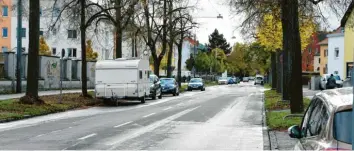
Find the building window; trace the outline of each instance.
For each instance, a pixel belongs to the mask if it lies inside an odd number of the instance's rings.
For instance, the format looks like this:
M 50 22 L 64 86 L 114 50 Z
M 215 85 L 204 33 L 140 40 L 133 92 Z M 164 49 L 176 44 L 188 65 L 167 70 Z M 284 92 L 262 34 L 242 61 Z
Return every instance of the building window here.
M 142 73 L 143 75 L 143 73 L 140 69 L 139 74 L 139 78 L 142 79 L 143 77 Z
M 2 15 L 5 16 L 3 17 L 8 16 L 8 6 L 2 6 Z
M 54 7 L 53 10 L 53 17 L 58 17 L 60 13 L 60 9 L 58 7 Z
M 54 28 L 52 30 L 53 35 L 56 35 L 57 34 L 57 30 L 58 29 Z
M 325 74 L 329 73 L 328 72 L 328 65 L 326 63 L 325 68 Z
M 68 38 L 77 38 L 77 31 L 75 30 L 68 30 Z
M 321 63 L 321 59 L 319 57 L 318 62 L 319 63 Z
M 328 49 L 325 49 L 324 52 L 324 53 L 325 58 L 328 54 Z
M 3 38 L 7 38 L 8 36 L 8 28 L 7 27 L 3 27 L 2 30 L 2 36 Z
M 57 48 L 52 48 L 52 54 L 55 55 L 57 54 L 56 49 Z
M 5 52 L 9 51 L 8 50 L 8 47 L 4 46 L 2 46 L 2 50 L 0 51 Z
M 335 58 L 338 58 L 339 56 L 339 48 L 335 48 Z
M 310 47 L 308 50 L 308 51 L 310 54 L 312 50 L 311 49 Z
M 26 28 L 22 28 L 21 33 L 22 38 L 25 38 L 26 36 Z
M 75 48 L 71 49 L 73 50 L 73 57 L 77 57 L 77 49 Z

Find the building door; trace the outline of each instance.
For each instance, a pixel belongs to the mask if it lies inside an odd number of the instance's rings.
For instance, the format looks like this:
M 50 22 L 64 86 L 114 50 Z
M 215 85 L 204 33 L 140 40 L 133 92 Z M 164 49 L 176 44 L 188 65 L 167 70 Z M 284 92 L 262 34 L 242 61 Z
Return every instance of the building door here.
M 346 74 L 347 78 L 350 78 L 352 74 L 353 64 L 353 62 L 347 62 L 346 67 Z

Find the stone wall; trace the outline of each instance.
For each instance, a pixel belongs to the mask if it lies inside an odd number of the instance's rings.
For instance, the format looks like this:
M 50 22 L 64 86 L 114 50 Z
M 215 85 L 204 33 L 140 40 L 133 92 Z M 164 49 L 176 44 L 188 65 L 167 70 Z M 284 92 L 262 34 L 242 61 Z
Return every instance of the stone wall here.
M 62 73 L 62 85 L 63 89 L 77 89 L 81 88 L 81 67 L 82 61 L 77 59 L 65 58 L 61 60 L 59 57 L 53 56 L 40 56 L 38 61 L 39 65 L 39 90 L 53 90 L 60 89 L 60 78 Z M 15 74 L 16 64 L 16 54 L 13 52 L 4 53 L 4 78 L 0 80 L 0 93 L 10 92 L 14 90 L 16 86 Z M 94 88 L 95 74 L 95 66 L 96 62 L 90 60 L 87 64 L 87 84 L 88 88 Z M 23 59 L 22 64 L 22 74 L 23 80 L 22 85 L 22 89 L 24 92 L 26 88 L 27 66 L 28 54 L 23 54 L 22 59 Z

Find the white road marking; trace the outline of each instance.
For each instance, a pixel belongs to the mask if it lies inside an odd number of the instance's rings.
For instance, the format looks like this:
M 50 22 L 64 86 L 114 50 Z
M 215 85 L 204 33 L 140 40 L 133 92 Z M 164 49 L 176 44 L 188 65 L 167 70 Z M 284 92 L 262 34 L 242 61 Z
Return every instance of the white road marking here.
M 63 130 L 56 130 L 49 133 L 54 133 L 62 131 Z
M 149 114 L 142 117 L 145 118 L 153 115 L 157 113 L 153 113 Z
M 34 137 L 40 137 L 46 134 L 41 134 Z
M 126 141 L 134 138 L 151 131 L 157 128 L 170 122 L 171 121 L 176 119 L 196 109 L 200 107 L 200 106 L 193 108 L 184 110 L 184 111 L 178 113 L 166 118 L 159 121 L 153 123 L 149 125 L 127 134 L 118 136 L 116 138 L 112 138 L 111 141 L 105 143 L 106 145 L 113 146 L 107 150 L 113 150 L 120 144 Z
M 94 133 L 91 133 L 93 134 L 90 134 L 86 136 L 80 138 L 77 140 L 83 140 L 94 136 L 98 134 Z
M 113 127 L 116 128 L 121 127 L 128 124 L 132 123 L 134 121 L 130 121 L 116 126 Z
M 173 107 L 169 107 L 164 109 L 162 110 L 165 111 L 171 109 Z

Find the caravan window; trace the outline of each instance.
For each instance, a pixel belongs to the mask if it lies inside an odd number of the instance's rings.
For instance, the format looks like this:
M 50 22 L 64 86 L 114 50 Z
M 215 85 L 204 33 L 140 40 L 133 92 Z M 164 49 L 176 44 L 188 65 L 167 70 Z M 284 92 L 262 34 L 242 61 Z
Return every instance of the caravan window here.
M 148 72 L 147 76 L 149 79 L 151 72 L 152 71 L 146 71 Z
M 143 74 L 141 70 L 139 72 L 139 78 L 142 79 L 142 74 Z

